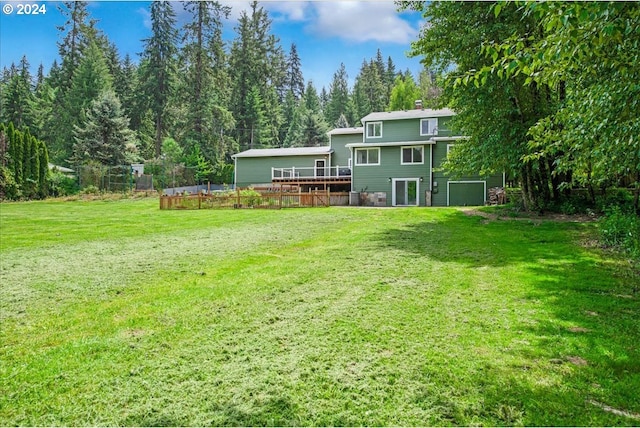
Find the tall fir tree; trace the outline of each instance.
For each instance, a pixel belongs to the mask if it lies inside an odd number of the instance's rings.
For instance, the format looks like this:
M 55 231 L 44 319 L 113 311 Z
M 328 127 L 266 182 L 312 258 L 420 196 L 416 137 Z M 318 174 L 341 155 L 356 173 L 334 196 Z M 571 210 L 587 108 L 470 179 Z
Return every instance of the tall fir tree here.
M 272 129 L 277 129 L 280 118 L 279 104 L 286 94 L 286 58 L 279 44 L 279 39 L 271 33 L 271 21 L 267 12 L 254 1 L 251 5 L 250 14 L 243 11 L 236 27 L 237 36 L 232 43 L 229 64 L 234 73 L 232 84 L 232 94 L 230 108 L 237 122 L 236 127 L 238 141 L 242 147 L 248 146 L 255 138 L 254 112 L 246 110 L 252 105 L 252 100 L 248 100 L 249 95 L 255 99 L 255 94 L 250 94 L 254 89 L 258 89 L 264 107 L 265 123 Z M 271 90 L 276 90 L 277 97 L 272 97 Z M 271 141 L 271 144 L 278 145 L 279 141 Z
M 174 94 L 176 82 L 176 63 L 178 36 L 176 28 L 176 16 L 171 3 L 167 1 L 153 1 L 150 7 L 151 28 L 152 34 L 150 38 L 144 39 L 144 50 L 142 54 L 143 67 L 142 72 L 142 88 L 148 99 L 148 104 L 153 116 L 155 127 L 155 155 L 160 156 L 162 149 L 162 140 L 166 136 L 169 125 L 169 103 Z
M 1 120 L 4 122 L 12 122 L 18 128 L 31 126 L 30 119 L 31 118 L 30 103 L 33 99 L 32 86 L 32 78 L 29 70 L 30 66 L 26 56 L 23 56 L 19 68 L 11 67 L 17 71 L 9 73 L 11 76 L 2 93 L 2 105 Z
M 287 68 L 286 85 L 287 89 L 291 91 L 295 98 L 297 100 L 301 99 L 304 93 L 304 79 L 301 68 L 301 61 L 298 53 L 296 44 L 292 42 L 287 60 Z
M 180 57 L 184 73 L 181 82 L 182 103 L 185 107 L 186 116 L 183 122 L 185 140 L 199 147 L 199 155 L 203 155 L 208 161 L 215 162 L 220 150 L 219 146 L 221 121 L 226 109 L 226 99 L 225 92 L 220 90 L 227 82 L 226 70 L 224 64 L 225 57 L 222 35 L 223 20 L 229 17 L 230 8 L 213 1 L 194 1 L 185 3 L 184 8 L 193 17 L 183 28 L 183 44 Z M 229 124 L 221 124 L 223 128 Z M 185 147 L 186 151 L 193 149 Z
M 328 102 L 324 111 L 326 122 L 332 126 L 337 126 L 337 122 L 341 115 L 345 115 L 348 114 L 350 100 L 348 82 L 348 77 L 344 63 L 341 63 L 340 68 L 334 73 L 332 82 L 330 86 Z
M 96 43 L 92 42 L 86 50 L 75 74 L 70 88 L 67 93 L 65 103 L 65 109 L 61 115 L 62 123 L 70 128 L 63 134 L 67 137 L 60 148 L 63 159 L 68 160 L 73 153 L 73 130 L 84 121 L 86 109 L 90 107 L 93 101 L 97 99 L 103 92 L 112 88 L 112 79 L 105 59 L 102 52 Z

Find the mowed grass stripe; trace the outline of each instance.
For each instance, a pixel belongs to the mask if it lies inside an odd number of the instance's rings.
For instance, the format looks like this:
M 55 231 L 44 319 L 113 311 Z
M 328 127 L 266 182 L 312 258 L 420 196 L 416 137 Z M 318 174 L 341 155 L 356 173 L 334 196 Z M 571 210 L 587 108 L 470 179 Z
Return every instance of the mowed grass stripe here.
M 631 412 L 640 410 L 632 397 L 639 383 L 638 376 L 630 373 L 639 354 L 633 343 L 638 334 L 637 301 L 619 269 L 624 263 L 576 245 L 575 239 L 593 232 L 590 226 L 552 223 L 487 222 L 452 210 L 333 209 L 225 212 L 156 212 L 169 226 L 150 231 L 142 221 L 134 228 L 146 251 L 136 252 L 136 237 L 87 235 L 84 241 L 73 238 L 67 247 L 81 254 L 84 246 L 103 248 L 102 254 L 88 257 L 97 263 L 95 270 L 70 269 L 76 281 L 86 281 L 84 290 L 49 282 L 46 292 L 26 295 L 26 311 L 20 315 L 8 313 L 2 328 L 2 377 L 8 381 L 0 392 L 0 420 L 3 424 L 92 425 L 432 425 L 508 424 L 549 425 L 625 425 L 635 421 L 589 404 L 589 399 Z M 117 207 L 130 219 L 136 210 L 152 210 L 147 201 Z M 95 277 L 106 271 L 127 281 L 99 282 Z M 48 260 L 50 243 L 30 253 L 37 259 Z M 27 275 L 3 274 L 38 290 Z M 176 251 L 165 252 L 153 243 L 169 240 Z M 21 287 L 16 283 L 2 291 L 3 297 Z M 15 254 L 28 255 L 25 246 L 14 245 Z M 131 275 L 115 274 L 114 262 Z M 71 264 L 75 257 L 66 257 L 62 265 Z

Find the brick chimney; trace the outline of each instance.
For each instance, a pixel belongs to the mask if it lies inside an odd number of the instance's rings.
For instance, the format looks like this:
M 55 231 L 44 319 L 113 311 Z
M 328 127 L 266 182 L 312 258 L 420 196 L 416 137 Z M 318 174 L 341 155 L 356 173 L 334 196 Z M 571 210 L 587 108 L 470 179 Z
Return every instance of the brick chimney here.
M 415 109 L 417 109 L 418 110 L 423 108 L 422 104 L 422 100 L 415 100 Z

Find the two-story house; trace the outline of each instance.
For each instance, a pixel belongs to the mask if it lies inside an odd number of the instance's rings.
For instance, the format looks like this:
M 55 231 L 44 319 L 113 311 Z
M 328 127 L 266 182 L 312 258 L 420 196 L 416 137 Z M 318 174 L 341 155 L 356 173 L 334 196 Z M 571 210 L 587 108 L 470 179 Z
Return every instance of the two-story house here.
M 434 110 L 417 108 L 413 110 L 372 113 L 361 119 L 362 127 L 333 129 L 329 134 L 329 146 L 325 147 L 250 150 L 234 155 L 235 167 L 235 184 L 241 187 L 252 186 L 271 186 L 278 183 L 294 184 L 306 188 L 329 188 L 333 191 L 347 190 L 351 192 L 350 203 L 380 206 L 433 206 L 482 205 L 487 201 L 489 188 L 504 186 L 504 175 L 494 175 L 486 177 L 475 176 L 451 178 L 441 166 L 452 146 L 463 141 L 464 137 L 452 133 L 447 123 L 456 114 L 448 109 Z

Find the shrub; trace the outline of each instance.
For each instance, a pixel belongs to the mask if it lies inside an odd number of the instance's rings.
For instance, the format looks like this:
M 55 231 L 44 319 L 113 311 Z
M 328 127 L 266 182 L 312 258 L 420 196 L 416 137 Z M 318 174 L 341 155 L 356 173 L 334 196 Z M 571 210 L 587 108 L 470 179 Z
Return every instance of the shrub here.
M 50 178 L 50 191 L 52 196 L 60 197 L 65 196 L 76 195 L 79 191 L 79 187 L 76 179 L 68 176 L 58 171 L 52 171 Z
M 5 199 L 12 200 L 16 200 L 20 198 L 21 194 L 20 189 L 14 178 L 12 173 L 9 168 L 4 167 L 0 167 L 0 200 Z
M 89 185 L 82 189 L 80 192 L 81 195 L 95 195 L 100 193 L 100 189 L 97 186 L 93 185 Z
M 640 258 L 640 217 L 631 212 L 625 212 L 620 206 L 613 206 L 607 210 L 606 215 L 601 219 L 599 224 L 602 240 L 605 245 L 618 248 L 626 252 L 635 258 Z

